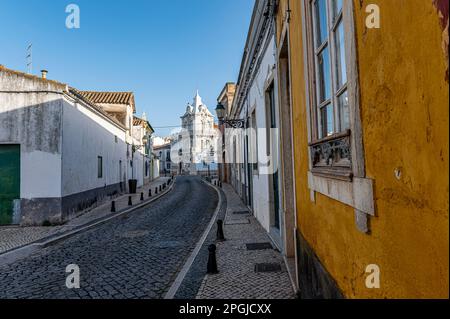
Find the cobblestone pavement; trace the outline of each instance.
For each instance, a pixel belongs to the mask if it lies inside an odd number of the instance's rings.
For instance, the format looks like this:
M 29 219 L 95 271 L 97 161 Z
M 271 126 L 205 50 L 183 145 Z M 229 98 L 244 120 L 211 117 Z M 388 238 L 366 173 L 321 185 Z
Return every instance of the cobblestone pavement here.
M 224 228 L 226 241 L 217 243 L 217 260 L 219 275 L 207 275 L 204 279 L 197 295 L 197 299 L 285 299 L 296 298 L 293 289 L 285 264 L 281 255 L 278 251 L 273 249 L 252 251 L 247 251 L 246 244 L 251 243 L 263 243 L 270 242 L 268 235 L 255 218 L 249 214 L 245 215 L 238 215 L 232 213 L 248 210 L 229 184 L 223 184 L 223 190 L 227 199 L 227 207 Z M 255 272 L 256 263 L 275 263 L 281 265 L 281 272 L 259 273 Z
M 172 192 L 143 208 L 108 222 L 100 226 L 42 250 L 25 259 L 0 268 L 0 298 L 37 298 L 56 299 L 65 298 L 76 299 L 80 298 L 87 299 L 162 298 L 167 291 L 210 220 L 218 202 L 217 193 L 195 177 L 179 177 Z M 75 264 L 80 267 L 81 289 L 68 290 L 65 285 L 66 277 L 65 269 L 68 264 Z
M 0 227 L 0 254 L 4 253 L 13 249 L 21 247 L 42 239 L 69 231 L 86 224 L 94 220 L 100 219 L 112 215 L 111 211 L 111 199 L 107 199 L 100 203 L 99 205 L 79 214 L 78 216 L 62 226 L 44 227 Z M 140 203 L 140 193 L 143 192 L 148 197 L 148 190 L 151 189 L 154 195 L 154 189 L 167 182 L 170 178 L 161 177 L 160 179 L 156 180 L 141 188 L 139 188 L 137 194 L 133 195 L 133 204 L 137 204 Z M 118 211 L 128 208 L 128 194 L 113 198 L 116 202 L 116 210 Z
M 216 241 L 217 224 L 215 223 L 208 235 L 198 254 L 188 272 L 185 278 L 179 288 L 175 296 L 175 299 L 195 299 L 201 286 L 206 274 L 208 258 L 209 253 L 208 250 L 208 246 Z M 218 219 L 224 220 L 225 215 L 227 206 L 227 200 L 224 192 L 220 189 L 222 203 L 218 214 L 217 218 L 216 223 Z

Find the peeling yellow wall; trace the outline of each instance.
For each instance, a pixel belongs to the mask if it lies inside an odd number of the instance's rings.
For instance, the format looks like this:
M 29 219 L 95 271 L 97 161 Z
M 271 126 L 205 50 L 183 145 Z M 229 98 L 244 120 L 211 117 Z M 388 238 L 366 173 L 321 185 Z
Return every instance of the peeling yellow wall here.
M 441 26 L 440 16 L 433 0 L 353 0 L 357 37 L 358 63 L 361 91 L 361 112 L 367 177 L 375 180 L 376 217 L 371 219 L 371 235 L 362 234 L 356 229 L 353 209 L 317 193 L 316 203 L 311 202 L 307 181 L 308 157 L 303 47 L 302 42 L 301 1 L 290 0 L 291 17 L 290 26 L 291 74 L 293 110 L 298 227 L 347 298 L 449 298 L 449 225 L 448 221 L 449 149 L 449 90 L 446 76 L 448 61 L 443 44 L 445 33 Z M 365 285 L 365 267 L 371 263 L 381 267 L 381 289 L 367 289 Z M 366 9 L 367 4 L 378 4 L 381 10 L 381 29 L 365 29 Z M 287 0 L 281 0 L 277 20 L 279 40 Z M 401 172 L 401 179 L 396 178 L 395 171 Z

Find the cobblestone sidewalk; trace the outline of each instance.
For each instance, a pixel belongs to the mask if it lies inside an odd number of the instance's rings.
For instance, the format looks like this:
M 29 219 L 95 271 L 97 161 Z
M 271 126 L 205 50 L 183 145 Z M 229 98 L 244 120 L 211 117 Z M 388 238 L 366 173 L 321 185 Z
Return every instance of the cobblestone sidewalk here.
M 82 213 L 62 226 L 42 227 L 8 227 L 0 227 L 0 255 L 9 251 L 55 235 L 61 234 L 98 220 L 114 215 L 111 211 L 111 204 L 112 200 L 109 199 L 104 201 L 96 207 Z M 140 195 L 143 191 L 145 200 L 149 199 L 148 198 L 149 189 L 152 189 L 152 195 L 154 196 L 155 187 L 159 190 L 159 186 L 168 182 L 169 177 L 162 177 L 157 180 L 152 182 L 137 190 L 137 194 L 131 196 L 133 205 L 141 204 Z M 119 212 L 129 207 L 128 200 L 129 194 L 125 194 L 113 199 L 116 203 L 116 211 Z
M 217 243 L 217 261 L 219 274 L 205 276 L 197 295 L 197 299 L 288 299 L 295 298 L 295 296 L 285 263 L 280 253 L 273 249 L 247 251 L 247 243 L 265 243 L 270 242 L 268 235 L 256 219 L 249 214 L 233 214 L 248 210 L 229 184 L 224 184 L 223 188 L 227 201 L 227 207 L 224 228 L 226 242 Z M 255 272 L 255 264 L 270 264 L 281 265 L 281 271 L 267 272 Z

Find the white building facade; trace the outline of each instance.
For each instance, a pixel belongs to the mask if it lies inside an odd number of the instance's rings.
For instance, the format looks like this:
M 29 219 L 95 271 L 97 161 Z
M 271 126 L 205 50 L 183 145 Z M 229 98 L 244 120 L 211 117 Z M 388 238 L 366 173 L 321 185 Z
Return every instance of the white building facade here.
M 261 15 L 256 12 L 265 12 L 270 9 L 267 0 L 256 1 L 253 16 L 248 36 L 235 96 L 228 118 L 245 121 L 244 129 L 237 130 L 232 134 L 226 134 L 227 160 L 230 164 L 230 182 L 255 216 L 281 250 L 284 251 L 284 245 L 282 201 L 283 196 L 279 171 L 280 157 L 279 138 L 280 116 L 278 104 L 277 77 L 275 31 L 270 15 Z
M 0 224 L 42 225 L 44 223 L 61 224 L 101 202 L 106 198 L 118 195 L 127 191 L 127 182 L 131 177 L 130 162 L 132 147 L 130 140 L 133 128 L 126 125 L 127 121 L 121 121 L 87 98 L 85 94 L 65 84 L 7 69 L 0 66 L 0 185 Z M 142 176 L 144 171 L 140 169 Z
M 218 142 L 220 135 L 218 128 L 215 124 L 214 117 L 209 110 L 207 106 L 203 103 L 202 99 L 197 91 L 192 103 L 187 105 L 185 114 L 181 117 L 182 123 L 182 131 L 180 135 L 182 139 L 182 147 L 178 150 L 171 150 L 177 154 L 183 153 L 181 166 L 183 170 L 187 171 L 191 174 L 195 174 L 200 170 L 211 169 L 211 167 L 217 167 L 218 155 Z

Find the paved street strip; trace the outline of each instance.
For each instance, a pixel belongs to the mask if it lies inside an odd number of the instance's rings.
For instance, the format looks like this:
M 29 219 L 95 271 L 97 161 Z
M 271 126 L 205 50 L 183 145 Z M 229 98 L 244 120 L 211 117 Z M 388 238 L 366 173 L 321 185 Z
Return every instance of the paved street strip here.
M 196 177 L 179 177 L 172 191 L 163 198 L 124 216 L 120 217 L 35 252 L 30 256 L 8 265 L 0 267 L 0 298 L 15 299 L 162 299 L 165 295 L 198 242 L 216 210 L 219 199 L 215 190 L 203 183 Z M 80 270 L 80 289 L 71 289 L 66 286 L 67 275 L 66 270 L 68 265 L 77 265 Z
M 52 235 L 21 247 L 8 251 L 0 255 L 0 266 L 6 265 L 14 262 L 22 258 L 24 258 L 30 255 L 37 250 L 47 247 L 58 242 L 69 238 L 75 235 L 88 230 L 129 213 L 146 206 L 151 203 L 159 199 L 169 193 L 173 188 L 176 182 L 176 178 L 168 187 L 167 189 L 158 195 L 151 198 L 137 205 L 114 214 L 91 221 L 83 225 L 80 225 L 74 229 L 60 234 Z
M 199 253 L 207 237 L 215 223 L 221 207 L 222 199 L 221 195 L 217 188 L 205 182 L 204 183 L 211 187 L 215 189 L 219 197 L 219 201 L 215 212 L 211 220 L 197 244 L 194 250 L 189 257 L 185 263 L 183 267 L 177 276 L 166 295 L 165 294 L 164 299 L 173 299 L 175 296 L 184 279 L 189 271 L 195 259 Z

